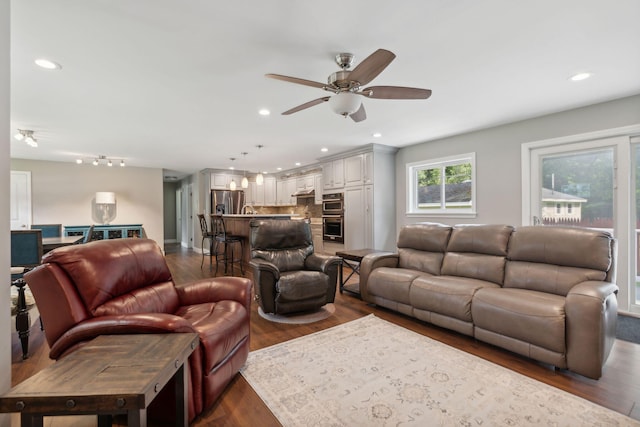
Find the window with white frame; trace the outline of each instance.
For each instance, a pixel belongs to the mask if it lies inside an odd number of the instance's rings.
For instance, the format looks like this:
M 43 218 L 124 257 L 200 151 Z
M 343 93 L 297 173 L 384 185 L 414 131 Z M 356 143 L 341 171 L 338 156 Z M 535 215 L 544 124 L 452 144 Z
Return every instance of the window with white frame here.
M 411 214 L 447 216 L 460 216 L 475 215 L 476 210 L 475 193 L 475 153 L 468 153 L 457 156 L 428 160 L 407 164 L 407 213 Z

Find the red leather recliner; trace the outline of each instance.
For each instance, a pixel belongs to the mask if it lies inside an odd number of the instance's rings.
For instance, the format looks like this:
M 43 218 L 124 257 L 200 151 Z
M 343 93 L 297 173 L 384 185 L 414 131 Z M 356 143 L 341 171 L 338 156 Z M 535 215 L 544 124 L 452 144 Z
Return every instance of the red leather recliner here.
M 189 401 L 189 421 L 213 404 L 228 383 L 244 364 L 249 353 L 251 288 L 251 280 L 238 277 L 224 277 L 204 279 L 176 286 L 160 248 L 152 239 L 114 239 L 64 247 L 45 254 L 42 265 L 28 273 L 25 278 L 32 291 L 41 316 L 52 359 L 58 359 L 97 335 L 114 334 L 197 332 L 200 338 L 200 345 L 189 359 L 190 380 Z

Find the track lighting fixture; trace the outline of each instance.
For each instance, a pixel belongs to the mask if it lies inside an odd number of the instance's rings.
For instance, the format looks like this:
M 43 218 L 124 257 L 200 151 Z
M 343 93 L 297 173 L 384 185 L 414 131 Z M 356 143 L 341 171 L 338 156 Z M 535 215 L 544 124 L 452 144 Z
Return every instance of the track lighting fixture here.
M 33 135 L 35 131 L 31 130 L 26 130 L 18 129 L 18 133 L 14 134 L 14 138 L 19 141 L 23 141 L 23 140 L 30 146 L 35 148 L 39 146 L 38 145 L 37 141 Z
M 97 165 L 104 164 L 109 167 L 113 167 L 114 161 L 119 161 L 119 167 L 125 167 L 125 163 L 124 159 L 119 159 L 109 158 L 103 155 L 100 155 L 96 157 L 82 158 L 77 158 L 76 161 L 77 164 L 82 164 L 86 162 L 84 161 L 90 162 L 95 166 L 99 166 Z

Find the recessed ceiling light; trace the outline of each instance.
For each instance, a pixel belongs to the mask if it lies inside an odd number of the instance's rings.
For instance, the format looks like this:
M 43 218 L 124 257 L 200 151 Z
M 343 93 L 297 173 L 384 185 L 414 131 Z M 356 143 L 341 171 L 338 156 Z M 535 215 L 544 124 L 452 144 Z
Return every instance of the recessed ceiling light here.
M 582 73 L 578 73 L 570 77 L 570 80 L 573 81 L 581 81 L 589 78 L 592 74 L 588 72 L 580 72 Z
M 232 166 L 229 167 L 230 170 L 234 170 L 235 168 Z
M 322 149 L 321 147 L 321 152 L 328 152 L 328 148 L 324 147 Z
M 51 70 L 60 69 L 62 68 L 61 65 L 48 59 L 40 58 L 34 61 L 37 65 L 43 68 Z
M 295 166 L 299 166 L 302 164 L 300 162 L 296 162 L 295 165 Z
M 280 171 L 283 169 L 280 167 L 275 168 L 279 171 Z
M 374 133 L 371 135 L 375 138 L 379 138 L 382 137 L 382 134 L 378 132 Z
M 268 109 L 264 109 L 264 108 L 259 110 L 259 114 L 263 116 L 268 116 L 270 115 L 270 111 Z

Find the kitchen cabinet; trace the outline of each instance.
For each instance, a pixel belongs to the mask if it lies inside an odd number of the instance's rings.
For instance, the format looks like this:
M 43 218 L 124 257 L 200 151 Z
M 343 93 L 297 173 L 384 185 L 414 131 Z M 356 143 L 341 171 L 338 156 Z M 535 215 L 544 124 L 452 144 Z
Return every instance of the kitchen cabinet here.
M 323 164 L 323 175 L 324 189 L 340 189 L 344 187 L 344 159 L 337 159 Z
M 396 230 L 395 193 L 395 148 L 372 144 L 371 149 L 365 150 L 350 156 L 345 157 L 345 176 L 344 201 L 345 215 L 344 220 L 345 250 L 368 248 L 393 251 L 397 240 Z
M 363 156 L 364 155 L 361 154 L 345 158 L 344 163 L 344 182 L 346 187 L 363 184 L 364 170 L 364 161 Z
M 300 176 L 296 178 L 296 191 L 312 190 L 315 188 L 314 175 L 309 174 L 311 175 L 306 175 Z
M 249 187 L 245 191 L 245 203 L 252 205 L 254 207 L 260 206 L 264 206 L 264 198 L 265 190 L 264 192 L 265 186 L 263 185 L 259 185 L 254 181 L 249 181 Z
M 296 178 L 285 178 L 287 179 L 276 180 L 276 192 L 277 200 L 276 205 L 281 206 L 290 206 L 295 205 L 297 201 L 296 197 L 291 196 L 296 192 Z
M 322 204 L 323 190 L 323 175 L 321 174 L 315 174 L 314 177 L 314 182 L 315 196 L 314 203 L 317 204 Z
M 228 174 L 230 173 L 213 172 L 215 173 L 211 173 L 210 180 L 210 185 L 211 189 L 218 189 L 229 190 L 231 181 L 235 181 L 236 185 L 236 189 L 242 189 L 241 186 L 242 175 Z
M 263 188 L 264 186 L 263 206 L 276 206 L 276 177 L 265 177 L 264 179 Z

